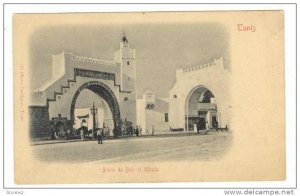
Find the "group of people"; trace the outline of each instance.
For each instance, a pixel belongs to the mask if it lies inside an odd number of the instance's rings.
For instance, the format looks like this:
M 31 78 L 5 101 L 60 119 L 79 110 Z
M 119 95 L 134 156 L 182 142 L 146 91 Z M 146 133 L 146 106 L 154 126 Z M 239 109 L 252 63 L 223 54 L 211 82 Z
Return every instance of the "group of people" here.
M 130 135 L 130 136 L 135 134 L 137 136 L 142 135 L 142 129 L 140 125 L 135 125 L 137 126 L 132 125 L 127 127 L 126 126 L 122 127 L 123 131 L 122 129 L 122 134 L 125 135 Z
M 51 139 L 59 140 L 63 140 L 78 139 L 81 137 L 80 132 L 81 134 L 80 130 L 77 130 L 73 128 L 74 129 L 67 129 L 66 131 L 64 130 L 56 130 L 52 129 L 51 131 L 52 131 Z
M 142 127 L 140 125 L 136 125 L 136 126 L 131 125 L 129 126 L 122 126 L 122 135 L 133 135 L 135 134 L 138 138 L 138 136 L 142 135 Z M 107 127 L 102 128 L 104 129 L 98 129 L 96 134 L 97 136 L 98 144 L 103 144 L 103 137 L 108 136 L 110 136 L 110 129 Z M 113 135 L 115 139 L 117 139 L 119 135 L 120 132 L 116 129 L 113 129 Z
M 140 125 L 136 125 L 135 128 L 133 125 L 133 128 L 135 131 L 136 136 L 142 135 L 142 129 Z
M 195 123 L 193 126 L 194 130 L 193 128 L 194 132 L 195 133 L 199 134 L 200 132 L 200 131 Z M 205 133 L 207 133 L 210 129 L 208 121 L 206 121 L 205 126 Z
M 213 121 L 212 123 L 212 127 L 210 127 L 210 125 L 208 121 L 206 121 L 205 124 L 205 132 L 206 134 L 209 130 L 210 131 L 211 128 L 216 130 L 217 132 L 218 130 L 218 121 Z M 197 126 L 197 124 L 194 124 L 193 127 L 194 133 L 198 133 L 199 135 L 200 131 L 200 130 Z
M 136 125 L 135 127 L 131 121 L 127 121 L 127 120 L 126 118 L 124 122 L 122 122 L 122 129 L 120 134 L 124 136 L 127 135 L 127 136 L 131 136 L 135 134 L 137 136 L 142 135 L 142 129 L 140 125 Z

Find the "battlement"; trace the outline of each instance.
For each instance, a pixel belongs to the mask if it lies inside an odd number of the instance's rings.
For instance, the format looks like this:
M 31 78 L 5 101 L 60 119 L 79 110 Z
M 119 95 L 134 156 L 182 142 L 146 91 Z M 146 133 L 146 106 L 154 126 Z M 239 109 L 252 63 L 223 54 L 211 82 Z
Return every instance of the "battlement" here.
M 187 74 L 193 73 L 200 72 L 214 68 L 223 69 L 224 69 L 223 58 L 222 56 L 221 58 L 217 59 L 213 59 L 213 61 L 209 63 L 201 65 L 199 65 L 191 67 L 184 68 L 178 69 L 176 71 L 176 77 L 177 79 L 181 78 Z
M 197 70 L 205 69 L 209 68 L 213 66 L 223 66 L 223 57 L 222 57 L 218 59 L 213 59 L 213 61 L 209 63 L 201 65 L 193 66 L 194 67 L 183 68 L 182 71 L 183 73 L 190 72 L 199 71 Z
M 115 62 L 102 59 L 98 59 L 90 57 L 87 57 L 75 55 L 71 55 L 71 59 L 75 61 L 79 61 L 89 63 L 93 63 L 97 64 L 106 65 L 115 66 Z

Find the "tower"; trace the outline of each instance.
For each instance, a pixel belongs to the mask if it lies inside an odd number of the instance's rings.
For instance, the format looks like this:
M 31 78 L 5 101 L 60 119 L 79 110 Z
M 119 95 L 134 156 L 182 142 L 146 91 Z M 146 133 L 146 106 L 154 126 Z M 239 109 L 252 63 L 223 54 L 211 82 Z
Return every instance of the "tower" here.
M 136 93 L 136 74 L 135 53 L 135 49 L 131 48 L 130 48 L 128 39 L 127 38 L 124 32 L 123 35 L 120 41 L 120 48 L 116 51 L 115 52 L 115 62 L 118 69 L 120 73 L 120 81 L 119 81 L 121 93 L 119 95 L 119 103 L 121 110 L 121 117 L 123 120 L 126 119 L 134 124 L 136 124 L 136 98 L 137 100 Z
M 128 39 L 126 37 L 125 33 L 123 33 L 123 36 L 120 42 L 120 49 L 115 52 L 115 61 L 117 64 L 117 66 L 120 66 L 121 82 L 120 80 L 121 86 L 121 90 L 124 91 L 130 91 L 132 95 L 131 97 L 135 99 L 136 93 L 136 75 L 135 54 L 135 49 L 131 48 L 130 48 Z

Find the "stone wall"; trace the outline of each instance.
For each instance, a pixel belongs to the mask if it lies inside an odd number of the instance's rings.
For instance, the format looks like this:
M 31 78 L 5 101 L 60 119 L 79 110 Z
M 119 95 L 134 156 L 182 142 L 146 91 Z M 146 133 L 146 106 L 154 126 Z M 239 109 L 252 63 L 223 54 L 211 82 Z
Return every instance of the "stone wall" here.
M 44 140 L 51 139 L 51 128 L 49 118 L 49 114 L 48 107 L 42 106 L 31 106 L 29 107 L 30 123 L 30 135 L 31 140 L 35 141 L 36 140 Z

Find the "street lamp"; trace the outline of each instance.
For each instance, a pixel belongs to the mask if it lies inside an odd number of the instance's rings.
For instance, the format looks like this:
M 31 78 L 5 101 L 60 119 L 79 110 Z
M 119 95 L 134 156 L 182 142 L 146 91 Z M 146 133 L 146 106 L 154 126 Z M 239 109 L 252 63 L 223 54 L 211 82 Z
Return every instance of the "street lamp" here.
M 95 117 L 97 113 L 97 107 L 96 109 L 93 101 L 93 106 L 91 109 L 90 107 L 91 113 L 93 116 L 93 126 L 92 135 L 92 139 L 94 139 L 94 132 L 96 128 L 96 118 Z

